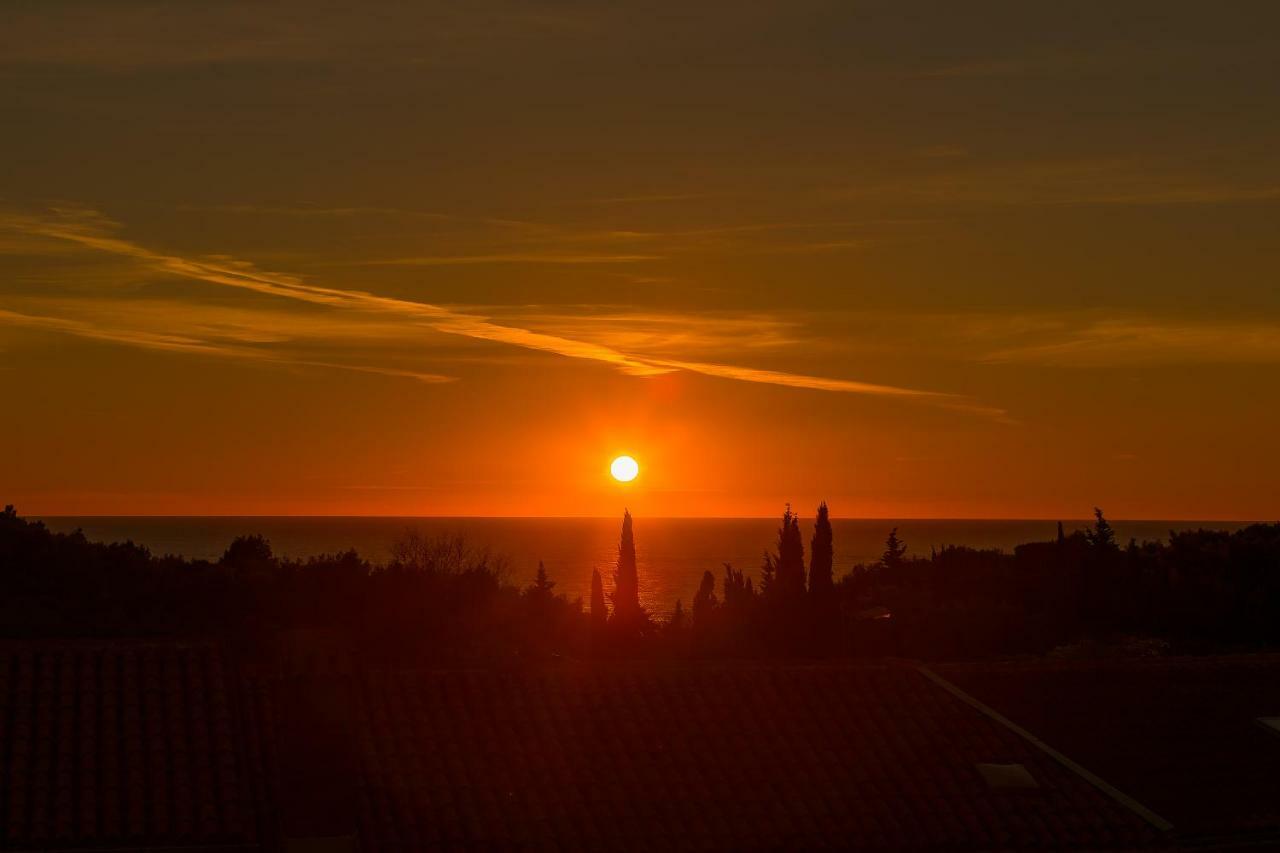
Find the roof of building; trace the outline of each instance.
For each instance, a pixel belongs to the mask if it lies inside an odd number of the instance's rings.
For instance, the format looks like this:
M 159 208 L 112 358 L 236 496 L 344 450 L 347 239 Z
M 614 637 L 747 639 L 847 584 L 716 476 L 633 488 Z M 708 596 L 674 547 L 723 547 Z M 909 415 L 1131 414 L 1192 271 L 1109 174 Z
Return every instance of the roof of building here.
M 696 667 L 572 667 L 544 672 L 440 671 L 375 674 L 361 678 L 357 698 L 361 849 L 385 851 L 448 847 L 745 849 L 847 847 L 906 849 L 1133 848 L 1164 845 L 1165 837 L 1136 814 L 1004 726 L 977 711 L 906 665 L 744 665 Z M 990 784 L 981 765 L 1003 765 L 996 777 L 1031 778 L 1035 786 Z
M 252 797 L 246 788 L 241 743 L 231 696 L 235 682 L 216 646 L 199 644 L 100 643 L 0 643 L 0 846 L 9 849 L 147 845 L 202 846 L 252 842 L 257 833 Z
M 39 643 L 0 643 L 0 849 L 276 847 L 282 837 L 358 835 L 362 852 L 436 849 L 655 849 L 829 848 L 986 850 L 1005 849 L 1129 849 L 1249 841 L 1280 844 L 1280 736 L 1257 719 L 1280 716 L 1280 656 L 1099 663 L 1033 662 L 938 666 L 939 679 L 911 664 L 572 664 L 514 669 L 453 669 L 388 672 L 246 672 L 212 644 L 163 642 Z M 1160 816 L 1174 824 L 1174 835 L 1160 831 Z
M 1172 823 L 1183 842 L 1272 841 L 1280 847 L 1280 737 L 1257 720 L 1280 715 L 1280 654 L 1213 657 L 1098 661 L 1044 661 L 945 665 L 935 668 L 943 676 L 1111 782 Z

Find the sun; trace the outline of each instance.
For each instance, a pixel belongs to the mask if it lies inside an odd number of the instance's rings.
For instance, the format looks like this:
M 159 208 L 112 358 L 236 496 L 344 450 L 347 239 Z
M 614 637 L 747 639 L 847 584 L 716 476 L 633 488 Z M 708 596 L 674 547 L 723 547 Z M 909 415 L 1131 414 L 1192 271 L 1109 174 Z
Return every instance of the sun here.
M 622 482 L 629 482 L 635 479 L 639 472 L 639 466 L 635 459 L 630 456 L 623 455 L 616 458 L 611 462 L 610 471 L 615 480 Z

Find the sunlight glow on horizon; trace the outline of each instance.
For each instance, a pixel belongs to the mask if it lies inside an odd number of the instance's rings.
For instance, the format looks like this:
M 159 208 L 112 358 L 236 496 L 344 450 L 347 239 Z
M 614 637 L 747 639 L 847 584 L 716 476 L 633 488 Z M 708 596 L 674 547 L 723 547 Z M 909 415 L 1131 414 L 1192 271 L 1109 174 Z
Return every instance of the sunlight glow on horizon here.
M 0 161 L 23 164 L 5 173 L 0 216 L 0 441 L 16 449 L 0 462 L 0 502 L 27 516 L 571 517 L 770 518 L 826 500 L 840 518 L 1073 519 L 1100 505 L 1117 518 L 1198 521 L 1280 519 L 1280 399 L 1272 392 L 1280 362 L 1280 257 L 1274 235 L 1280 197 L 1280 125 L 1267 93 L 1280 85 L 1274 38 L 1280 3 L 1255 14 L 1212 14 L 1188 4 L 1161 4 L 1158 29 L 1142 4 L 1018 5 L 993 16 L 933 0 L 915 18 L 854 3 L 697 4 L 678 24 L 640 3 L 556 4 L 554 13 L 529 14 L 521 3 L 458 4 L 445 15 L 428 4 L 394 4 L 385 14 L 286 0 L 280 4 L 169 4 L 31 3 L 0 19 L 0 64 L 9 78 Z M 621 478 L 612 467 L 624 455 L 636 468 Z M 213 61 L 219 73 L 174 73 Z

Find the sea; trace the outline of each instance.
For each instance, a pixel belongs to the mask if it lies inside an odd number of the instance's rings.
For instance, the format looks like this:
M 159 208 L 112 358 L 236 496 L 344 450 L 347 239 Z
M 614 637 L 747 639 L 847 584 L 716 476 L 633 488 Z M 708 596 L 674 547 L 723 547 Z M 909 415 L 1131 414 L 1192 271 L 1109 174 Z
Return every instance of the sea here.
M 609 589 L 617 558 L 620 518 L 323 517 L 48 517 L 40 519 L 57 532 L 80 530 L 92 541 L 133 541 L 157 554 L 216 560 L 235 536 L 258 533 L 268 539 L 277 557 L 301 558 L 353 549 L 372 561 L 386 561 L 395 542 L 413 532 L 426 536 L 462 536 L 468 543 L 505 559 L 509 580 L 522 585 L 531 581 L 541 560 L 559 592 L 589 601 L 591 570 L 599 568 Z M 642 604 L 655 614 L 669 614 L 678 598 L 688 606 L 705 570 L 711 570 L 720 583 L 726 562 L 757 578 L 765 551 L 775 548 L 779 519 L 635 518 L 634 527 Z M 1016 544 L 1055 538 L 1055 520 L 832 519 L 837 578 L 857 564 L 874 562 L 883 551 L 885 538 L 895 528 L 911 554 L 928 555 L 931 549 L 954 544 L 1011 551 Z M 1236 530 L 1248 522 L 1123 520 L 1112 522 L 1119 542 L 1165 540 L 1171 530 L 1204 528 Z M 1064 520 L 1066 532 L 1087 527 L 1090 520 Z M 812 520 L 801 519 L 807 547 Z

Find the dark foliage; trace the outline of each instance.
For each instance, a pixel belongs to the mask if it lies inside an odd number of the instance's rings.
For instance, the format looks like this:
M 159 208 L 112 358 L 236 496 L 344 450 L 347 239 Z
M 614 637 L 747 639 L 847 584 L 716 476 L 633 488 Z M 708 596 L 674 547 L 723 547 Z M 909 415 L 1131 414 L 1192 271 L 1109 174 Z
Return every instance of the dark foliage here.
M 778 531 L 777 553 L 765 553 L 762 569 L 761 593 L 769 600 L 790 603 L 802 596 L 805 590 L 805 574 L 803 544 L 799 526 L 799 520 L 788 505 L 784 513 L 781 526 Z
M 603 589 L 603 582 L 599 570 L 593 568 L 591 583 L 590 618 L 593 638 L 602 638 L 606 629 L 608 621 L 608 612 Z
M 617 565 L 614 577 L 615 590 L 612 596 L 612 611 L 609 618 L 609 624 L 615 641 L 624 644 L 637 641 L 650 633 L 652 626 L 650 616 L 640 604 L 639 593 L 639 584 L 632 516 L 627 510 L 623 517 Z
M 22 520 L 10 506 L 0 516 L 0 632 L 5 636 L 219 636 L 253 649 L 279 631 L 321 629 L 341 635 L 351 650 L 381 661 L 411 663 L 438 660 L 521 657 L 572 650 L 585 645 L 586 621 L 581 605 L 556 594 L 544 570 L 536 584 L 523 591 L 506 582 L 504 563 L 456 538 L 428 539 L 410 534 L 395 545 L 390 563 L 372 565 L 351 551 L 299 561 L 278 559 L 262 536 L 237 537 L 217 563 L 156 556 L 130 543 L 109 545 L 87 541 L 81 533 L 54 534 L 41 523 Z
M 830 599 L 834 589 L 834 566 L 833 535 L 827 503 L 823 501 L 818 508 L 810 550 L 809 587 L 811 596 L 816 599 Z
M 719 591 L 715 574 L 706 571 L 687 613 L 681 605 L 668 623 L 656 625 L 640 603 L 632 519 L 624 516 L 610 615 L 599 571 L 593 573 L 590 611 L 558 594 L 545 565 L 523 590 L 507 581 L 504 561 L 457 538 L 429 539 L 410 534 L 394 545 L 390 562 L 372 565 L 352 551 L 302 560 L 280 560 L 261 536 L 237 537 L 218 562 L 159 557 L 132 543 L 90 543 L 81 533 L 57 534 L 7 508 L 0 515 L 0 636 L 219 636 L 252 648 L 282 631 L 319 629 L 337 634 L 352 652 L 376 661 L 395 663 L 592 655 L 691 655 L 705 657 L 900 655 L 923 658 L 957 658 L 1015 654 L 1088 654 L 1133 648 L 1204 652 L 1280 646 L 1280 524 L 1255 524 L 1237 531 L 1197 530 L 1171 532 L 1168 542 L 1120 545 L 1100 510 L 1091 528 L 1020 546 L 1011 553 L 947 545 L 925 558 L 913 557 L 893 530 L 879 561 L 854 568 L 827 589 L 825 566 L 833 550 L 825 505 L 815 523 L 807 594 L 798 520 L 787 510 L 761 591 L 740 571 L 726 564 Z

